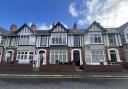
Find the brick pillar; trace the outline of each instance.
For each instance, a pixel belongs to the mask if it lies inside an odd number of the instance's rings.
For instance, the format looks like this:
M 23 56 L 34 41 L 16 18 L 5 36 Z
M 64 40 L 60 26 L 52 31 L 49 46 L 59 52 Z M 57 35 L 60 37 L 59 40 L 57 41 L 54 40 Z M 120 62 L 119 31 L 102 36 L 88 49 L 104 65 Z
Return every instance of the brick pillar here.
M 125 54 L 123 47 L 119 47 L 121 48 L 118 48 L 120 59 L 122 61 L 126 61 Z
M 71 62 L 71 48 L 68 48 L 68 62 Z
M 50 61 L 50 49 L 48 48 L 45 50 L 47 51 L 46 58 L 46 63 L 49 64 L 51 63 L 49 63 Z
M 106 62 L 109 61 L 108 57 L 109 53 L 108 55 L 108 50 L 109 49 L 105 48 L 105 60 Z

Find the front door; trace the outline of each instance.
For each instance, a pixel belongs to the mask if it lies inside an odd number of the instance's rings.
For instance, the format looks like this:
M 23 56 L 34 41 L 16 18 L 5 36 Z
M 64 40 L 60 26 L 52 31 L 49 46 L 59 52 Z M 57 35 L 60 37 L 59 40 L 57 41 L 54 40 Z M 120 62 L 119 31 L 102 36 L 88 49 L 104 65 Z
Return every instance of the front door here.
M 9 64 L 12 60 L 13 51 L 12 53 L 12 51 L 8 51 L 6 57 L 7 55 L 7 59 L 6 59 Z
M 40 64 L 43 64 L 45 57 L 45 51 L 39 51 L 39 56 Z
M 80 56 L 79 51 L 75 50 L 73 53 L 73 61 L 77 67 L 78 66 L 80 65 Z
M 111 50 L 110 52 L 111 62 L 117 62 L 117 56 L 115 50 Z

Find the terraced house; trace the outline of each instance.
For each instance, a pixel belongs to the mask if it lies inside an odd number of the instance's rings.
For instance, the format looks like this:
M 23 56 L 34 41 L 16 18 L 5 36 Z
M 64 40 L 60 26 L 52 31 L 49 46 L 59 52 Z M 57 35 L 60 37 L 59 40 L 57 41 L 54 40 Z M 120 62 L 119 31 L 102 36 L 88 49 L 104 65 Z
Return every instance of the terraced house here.
M 37 66 L 35 67 L 39 67 L 42 65 L 58 64 L 65 65 L 66 67 L 67 64 L 72 65 L 78 66 L 86 64 L 91 66 L 96 65 L 101 65 L 101 63 L 112 66 L 113 65 L 119 64 L 119 63 L 128 61 L 128 23 L 126 23 L 118 28 L 105 28 L 95 21 L 86 29 L 81 29 L 77 28 L 77 24 L 75 23 L 72 29 L 68 29 L 64 27 L 64 25 L 59 22 L 55 23 L 53 23 L 52 29 L 44 30 L 39 30 L 37 29 L 35 24 L 32 24 L 30 28 L 27 24 L 24 24 L 20 27 L 19 28 L 14 24 L 11 25 L 10 31 L 8 31 L 2 28 L 0 28 L 0 40 L 1 44 L 0 49 L 0 62 L 2 63 L 6 63 L 29 64 L 33 63 Z

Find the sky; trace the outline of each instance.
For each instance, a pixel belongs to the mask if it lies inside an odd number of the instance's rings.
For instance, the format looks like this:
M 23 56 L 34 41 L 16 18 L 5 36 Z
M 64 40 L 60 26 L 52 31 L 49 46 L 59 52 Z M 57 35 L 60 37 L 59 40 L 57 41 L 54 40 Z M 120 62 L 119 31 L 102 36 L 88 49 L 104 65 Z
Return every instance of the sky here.
M 11 24 L 16 24 L 19 28 L 22 24 L 26 23 L 30 26 L 33 22 L 34 23 L 37 25 L 38 29 L 42 29 L 45 30 L 51 28 L 53 22 L 57 22 L 60 21 L 64 26 L 68 28 L 72 28 L 73 25 L 76 21 L 77 23 L 79 28 L 87 28 L 94 20 L 100 23 L 103 27 L 107 27 L 109 28 L 114 27 L 118 27 L 123 24 L 127 22 L 128 22 L 128 10 L 127 12 L 128 6 L 128 0 L 0 0 L 0 27 L 2 27 L 9 30 Z

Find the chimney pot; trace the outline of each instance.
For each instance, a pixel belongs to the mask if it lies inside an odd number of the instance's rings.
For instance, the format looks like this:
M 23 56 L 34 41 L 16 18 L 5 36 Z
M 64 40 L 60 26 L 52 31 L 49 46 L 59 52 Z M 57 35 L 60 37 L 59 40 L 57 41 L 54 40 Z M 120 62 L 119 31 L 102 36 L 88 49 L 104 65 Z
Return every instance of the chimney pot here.
M 31 25 L 31 28 L 34 32 L 36 29 L 36 25 L 34 23 Z
M 12 24 L 10 30 L 12 32 L 18 31 L 17 30 L 17 26 L 14 24 Z

